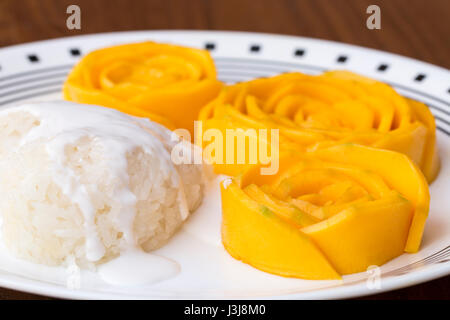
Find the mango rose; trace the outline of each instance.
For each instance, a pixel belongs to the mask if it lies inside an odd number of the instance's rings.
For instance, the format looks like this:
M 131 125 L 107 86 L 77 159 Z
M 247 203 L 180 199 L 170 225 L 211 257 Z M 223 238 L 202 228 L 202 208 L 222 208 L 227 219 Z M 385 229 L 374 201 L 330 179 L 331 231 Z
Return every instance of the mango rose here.
M 336 279 L 342 275 L 365 271 L 369 265 L 381 265 L 405 252 L 414 252 L 418 249 L 429 207 L 429 194 L 427 182 L 421 171 L 409 157 L 401 153 L 348 143 L 324 148 L 311 152 L 287 156 L 280 159 L 280 167 L 277 175 L 261 175 L 258 164 L 247 168 L 239 177 L 226 180 L 222 183 L 222 209 L 223 213 L 222 240 L 226 249 L 233 257 L 264 271 L 279 275 L 307 279 Z
M 222 85 L 216 78 L 216 72 L 213 60 L 207 51 L 203 50 L 153 42 L 139 43 L 120 45 L 94 51 L 85 56 L 74 68 L 70 73 L 65 83 L 63 91 L 65 99 L 82 103 L 101 105 L 117 109 L 123 112 L 142 117 L 148 117 L 172 129 L 177 128 L 185 128 L 193 132 L 193 121 L 197 119 L 199 110 L 218 94 Z
M 212 128 L 218 129 L 225 134 L 227 128 L 278 128 L 280 135 L 280 151 L 297 149 L 298 152 L 312 151 L 345 143 L 355 143 L 382 149 L 397 151 L 410 157 L 420 168 L 430 183 L 439 172 L 439 159 L 436 146 L 436 129 L 434 119 L 428 108 L 422 103 L 405 98 L 386 84 L 345 71 L 334 71 L 315 76 L 298 73 L 289 73 L 269 78 L 263 78 L 226 87 L 222 91 L 218 97 L 202 109 L 199 116 L 205 130 Z M 243 166 L 216 165 L 217 172 L 235 175 L 242 171 Z

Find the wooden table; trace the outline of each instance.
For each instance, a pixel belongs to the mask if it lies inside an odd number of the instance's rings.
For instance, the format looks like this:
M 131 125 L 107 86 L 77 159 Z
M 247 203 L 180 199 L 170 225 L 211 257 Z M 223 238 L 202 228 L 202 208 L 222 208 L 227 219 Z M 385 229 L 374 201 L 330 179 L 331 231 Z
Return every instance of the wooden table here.
M 74 35 L 114 31 L 156 29 L 187 29 L 232 30 L 278 33 L 334 40 L 383 50 L 411 57 L 445 67 L 450 69 L 450 0 L 153 0 L 144 1 L 116 0 L 20 0 L 0 0 L 0 47 L 31 41 Z M 370 296 L 369 299 L 449 299 L 450 276 L 430 282 L 401 290 Z M 81 30 L 68 30 L 66 26 L 66 7 L 75 3 L 81 7 Z M 366 29 L 366 8 L 372 4 L 377 4 L 381 9 L 381 30 Z M 0 288 L 0 299 L 33 299 L 42 297 Z

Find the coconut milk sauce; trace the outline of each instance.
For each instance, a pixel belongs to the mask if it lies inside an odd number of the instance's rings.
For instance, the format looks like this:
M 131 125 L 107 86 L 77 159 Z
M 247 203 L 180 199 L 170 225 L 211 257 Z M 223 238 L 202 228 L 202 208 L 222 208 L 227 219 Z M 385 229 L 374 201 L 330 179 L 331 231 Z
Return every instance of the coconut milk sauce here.
M 47 103 L 30 104 L 4 109 L 3 113 L 26 111 L 38 118 L 41 124 L 32 128 L 20 141 L 21 145 L 43 138 L 48 139 L 47 151 L 54 165 L 53 170 L 55 181 L 66 195 L 76 203 L 84 216 L 86 237 L 86 258 L 93 262 L 100 260 L 105 255 L 105 249 L 96 231 L 94 207 L 89 198 L 86 188 L 71 169 L 65 166 L 65 147 L 86 136 L 95 137 L 105 150 L 105 156 L 114 160 L 109 162 L 113 176 L 120 180 L 123 187 L 116 191 L 116 197 L 124 205 L 116 225 L 124 235 L 127 244 L 120 256 L 98 267 L 99 276 L 108 283 L 122 285 L 133 285 L 158 281 L 176 275 L 181 267 L 174 261 L 144 252 L 136 245 L 133 228 L 136 198 L 129 188 L 129 181 L 126 155 L 136 147 L 141 147 L 146 153 L 158 155 L 162 165 L 161 172 L 165 177 L 175 176 L 171 183 L 179 189 L 180 211 L 184 220 L 188 213 L 187 203 L 180 178 L 165 146 L 170 145 L 170 131 L 148 120 L 130 116 L 109 108 L 81 105 L 68 102 L 49 102 Z M 24 260 L 19 269 L 26 274 L 36 273 L 43 277 L 48 267 L 35 265 L 35 270 L 31 273 L 33 264 Z M 14 265 L 20 264 L 20 259 L 14 259 Z

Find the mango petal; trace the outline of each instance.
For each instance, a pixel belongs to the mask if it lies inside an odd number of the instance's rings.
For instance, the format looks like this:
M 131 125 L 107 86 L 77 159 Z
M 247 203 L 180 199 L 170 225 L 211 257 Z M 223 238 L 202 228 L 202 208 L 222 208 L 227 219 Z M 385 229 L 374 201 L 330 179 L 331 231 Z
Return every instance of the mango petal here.
M 402 254 L 405 246 L 412 217 L 413 208 L 411 203 L 395 193 L 394 196 L 372 202 L 368 201 L 351 207 L 317 224 L 301 229 L 305 234 L 309 235 L 319 247 L 340 274 L 348 274 L 365 271 L 370 264 L 380 266 L 386 262 Z
M 247 128 L 280 129 L 280 153 L 288 149 L 300 152 L 310 151 L 346 143 L 353 143 L 400 152 L 410 157 L 420 167 L 429 183 L 437 176 L 439 169 L 439 160 L 436 144 L 436 128 L 433 116 L 424 104 L 403 97 L 386 84 L 353 73 L 341 71 L 334 71 L 315 76 L 311 76 L 299 73 L 289 73 L 269 78 L 255 80 L 226 87 L 216 99 L 206 106 L 200 114 L 199 118 L 207 128 L 217 128 L 225 133 L 226 129 Z M 242 172 L 243 168 L 232 170 L 233 163 L 225 166 L 220 164 L 215 167 L 218 173 L 236 174 Z
M 343 144 L 295 155 L 288 155 L 281 158 L 278 174 L 264 176 L 260 171 L 261 165 L 250 166 L 237 177 L 222 185 L 222 240 L 226 249 L 232 256 L 257 268 L 275 274 L 310 279 L 330 279 L 328 268 L 341 275 L 364 271 L 371 265 L 381 265 L 407 251 L 414 252 L 418 250 L 429 208 L 429 195 L 428 186 L 422 172 L 410 158 L 401 153 L 352 144 Z M 310 273 L 311 265 L 317 265 L 318 274 Z M 322 254 L 327 263 L 325 268 L 323 260 L 318 258 L 316 250 Z
M 117 46 L 96 50 L 83 57 L 70 73 L 64 85 L 63 91 L 65 99 L 86 104 L 95 104 L 117 109 L 136 116 L 147 117 L 166 126 L 171 129 L 178 128 L 188 129 L 193 134 L 194 119 L 196 120 L 200 109 L 218 94 L 222 86 L 221 82 L 216 79 L 216 72 L 213 60 L 207 51 L 179 46 L 149 42 L 144 42 Z
M 226 187 L 222 186 L 222 210 L 223 214 L 222 235 L 223 244 L 228 252 L 235 258 L 264 271 L 290 277 L 295 277 L 307 279 L 340 279 L 339 275 L 312 241 L 292 226 L 282 221 L 266 207 L 260 205 L 246 196 L 244 192 L 233 183 Z
M 417 252 L 419 248 L 429 210 L 430 197 L 427 182 L 420 170 L 408 157 L 402 154 L 385 150 L 379 150 L 372 148 L 356 145 L 347 144 L 333 147 L 315 152 L 315 156 L 321 159 L 331 159 L 338 162 L 355 165 L 372 171 L 381 176 L 391 188 L 397 191 L 410 201 L 415 206 L 414 215 L 405 249 L 406 252 Z

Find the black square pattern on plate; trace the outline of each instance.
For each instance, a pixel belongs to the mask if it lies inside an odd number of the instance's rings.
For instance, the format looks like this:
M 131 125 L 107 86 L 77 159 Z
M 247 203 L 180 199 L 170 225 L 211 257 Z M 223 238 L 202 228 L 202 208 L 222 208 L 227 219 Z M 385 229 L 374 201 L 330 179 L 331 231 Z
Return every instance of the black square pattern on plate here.
M 28 60 L 33 63 L 39 62 L 39 57 L 35 54 L 31 54 L 29 55 L 28 56 Z
M 337 62 L 340 63 L 345 63 L 348 59 L 348 57 L 344 55 L 340 55 L 339 57 L 338 55 Z
M 261 46 L 256 44 L 250 46 L 250 51 L 254 53 L 259 52 L 260 52 L 261 48 Z
M 380 64 L 377 69 L 377 70 L 382 72 L 387 70 L 389 67 L 387 64 Z
M 418 74 L 415 78 L 414 80 L 418 82 L 419 82 L 423 81 L 426 77 L 426 75 L 424 74 Z
M 294 55 L 297 57 L 299 57 L 304 56 L 305 52 L 305 50 L 303 49 L 297 49 L 294 51 Z
M 206 50 L 210 50 L 210 51 L 215 49 L 215 43 L 213 43 L 209 42 L 205 44 L 205 48 Z
M 73 56 L 80 56 L 81 54 L 81 53 L 80 49 L 76 48 L 71 48 L 70 50 L 70 54 Z

